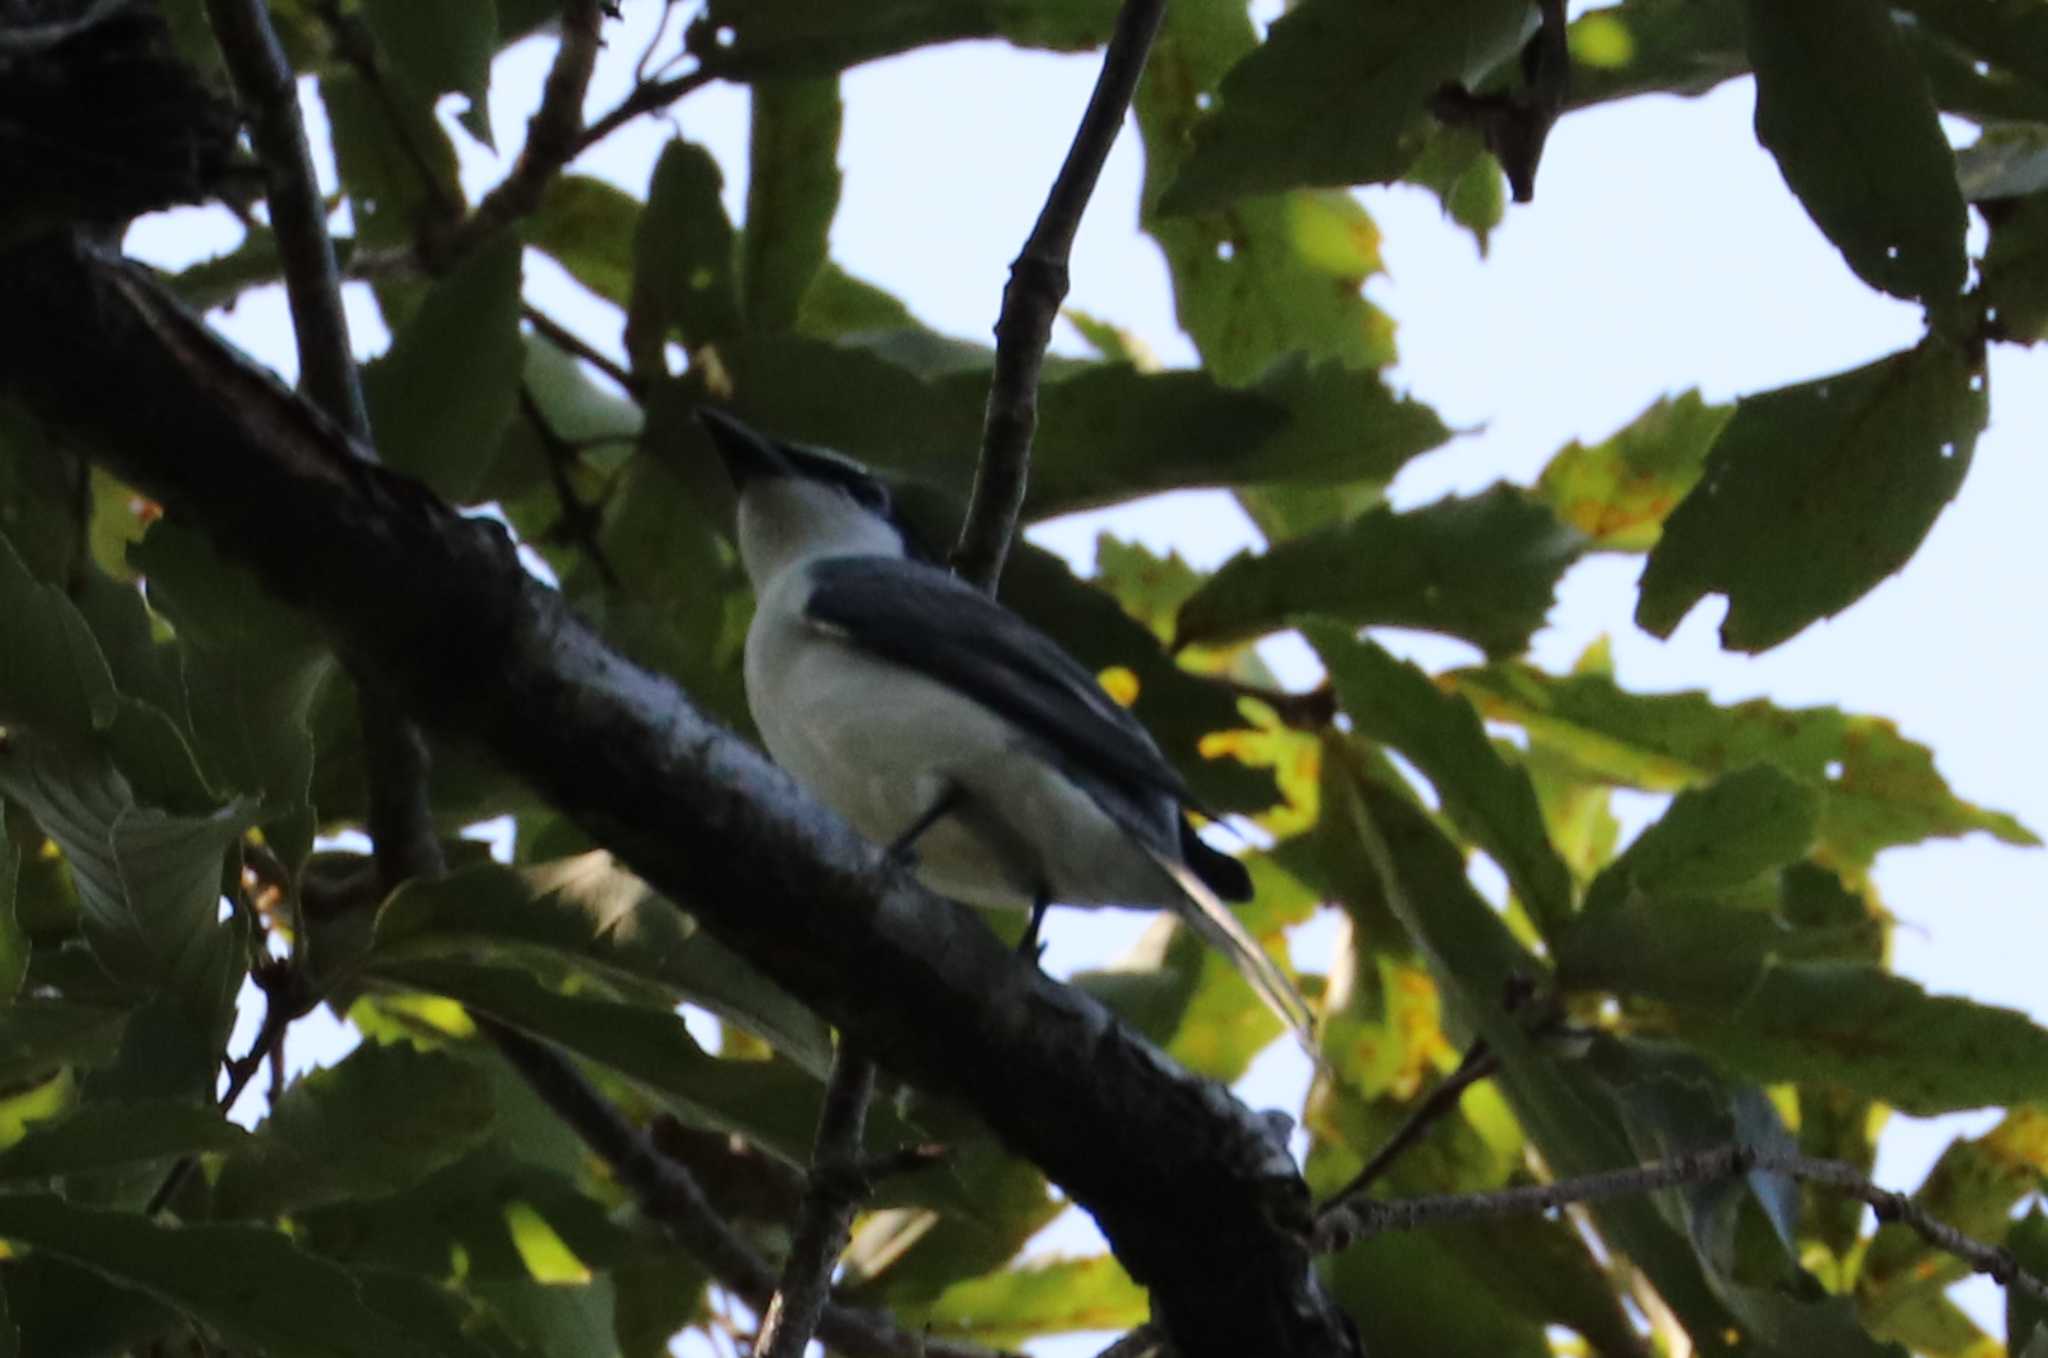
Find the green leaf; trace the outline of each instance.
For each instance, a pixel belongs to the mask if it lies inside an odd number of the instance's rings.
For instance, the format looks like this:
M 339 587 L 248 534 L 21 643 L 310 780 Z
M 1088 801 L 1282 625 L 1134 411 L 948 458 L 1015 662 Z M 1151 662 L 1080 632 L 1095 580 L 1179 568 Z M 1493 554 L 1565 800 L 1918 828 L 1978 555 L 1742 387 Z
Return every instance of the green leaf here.
M 374 952 L 390 958 L 534 953 L 575 964 L 621 982 L 650 982 L 739 1024 L 815 1075 L 829 1070 L 832 1051 L 829 1030 L 822 1022 L 710 936 L 698 931 L 679 909 L 600 851 L 520 870 L 485 864 L 437 880 L 407 882 L 378 913 Z
M 282 1233 L 236 1226 L 156 1224 L 137 1214 L 81 1208 L 42 1193 L 0 1195 L 0 1237 L 73 1262 L 123 1287 L 136 1289 L 181 1311 L 234 1344 L 285 1358 L 466 1358 L 484 1351 L 466 1343 L 455 1349 L 423 1346 L 410 1331 L 368 1304 L 357 1281 L 347 1272 L 300 1250 Z
M 668 143 L 654 169 L 646 207 L 639 218 L 634 245 L 634 271 L 625 342 L 635 372 L 645 377 L 669 371 L 661 347 L 674 337 L 691 351 L 708 344 L 720 344 L 738 335 L 742 324 L 738 289 L 734 274 L 734 231 L 720 199 L 723 178 L 717 163 L 704 148 L 679 138 Z
M 1499 1296 L 1485 1274 L 1477 1272 L 1434 1232 L 1380 1234 L 1350 1247 L 1331 1261 L 1326 1276 L 1333 1298 L 1359 1322 L 1359 1335 L 1370 1354 L 1460 1353 L 1498 1355 L 1502 1358 L 1547 1358 L 1552 1352 L 1541 1323 L 1519 1314 Z
M 1666 518 L 1698 481 L 1709 450 L 1732 414 L 1733 407 L 1705 403 L 1694 390 L 1675 398 L 1660 398 L 1630 424 L 1591 448 L 1575 440 L 1553 456 L 1540 475 L 1536 490 L 1560 517 L 1587 537 L 1590 550 L 1646 551 L 1656 545 Z
M 1450 498 L 1404 514 L 1382 507 L 1346 524 L 1278 544 L 1261 555 L 1243 553 L 1226 563 L 1181 610 L 1176 635 L 1178 645 L 1240 639 L 1278 630 L 1303 617 L 1322 615 L 1360 626 L 1393 625 L 1436 631 L 1468 640 L 1490 655 L 1518 654 L 1545 619 L 1557 580 L 1582 551 L 1581 537 L 1525 492 L 1503 485 L 1471 499 Z
M 2048 1275 L 2048 1218 L 2037 1203 L 2013 1225 L 2004 1242 L 2018 1266 L 2037 1278 Z M 2048 1322 L 2048 1306 L 2016 1285 L 2005 1289 L 2006 1344 L 2012 1353 L 2020 1354 L 2023 1349 L 2041 1339 L 2041 1327 Z
M 1141 225 L 1160 243 L 1172 277 L 1179 323 L 1201 351 L 1206 368 L 1227 386 L 1257 380 L 1276 360 L 1293 353 L 1354 368 L 1381 368 L 1394 358 L 1393 321 L 1361 295 L 1366 278 L 1381 271 L 1378 228 L 1349 193 L 1305 190 L 1237 201 L 1227 210 L 1198 215 L 1162 216 L 1157 204 L 1190 155 L 1196 131 L 1228 70 L 1259 45 L 1244 6 L 1231 0 L 1184 0 L 1168 7 L 1134 103 L 1145 145 L 1145 178 L 1141 200 Z
M 1991 226 L 1990 241 L 1981 264 L 1987 320 L 1995 337 L 2029 344 L 2048 337 L 2048 191 L 2018 200 L 1984 205 L 1984 213 Z
M 396 330 L 390 350 L 363 368 L 363 384 L 375 444 L 385 465 L 428 481 L 441 493 L 459 501 L 471 496 L 497 451 L 503 430 L 514 412 L 526 352 L 519 333 L 521 264 L 519 241 L 509 238 L 489 243 L 433 284 L 412 316 Z
M 114 1059 L 129 1015 L 125 1009 L 32 997 L 0 1007 L 0 1080 L 10 1088 L 47 1078 L 54 1068 L 69 1065 L 105 1065 Z
M 836 79 L 761 82 L 753 86 L 748 194 L 741 266 L 744 311 L 750 332 L 775 333 L 796 328 L 806 292 L 827 262 L 830 226 L 840 198 L 841 176 L 837 163 L 843 108 Z
M 1591 778 L 1651 791 L 1674 791 L 1759 762 L 1770 764 L 1821 794 L 1819 838 L 1835 861 L 1857 868 L 1867 866 L 1881 848 L 1983 830 L 2010 844 L 2035 845 L 2039 839 L 2012 817 L 1957 799 L 1936 770 L 1928 748 L 1906 739 L 1885 719 L 1851 715 L 1834 708 L 1783 709 L 1759 699 L 1723 708 L 1698 691 L 1651 695 L 1628 693 L 1603 674 L 1551 677 L 1526 666 L 1505 664 L 1457 672 L 1452 679 L 1490 718 L 1519 724 Z
M 2039 85 L 2048 85 L 2048 13 L 2028 0 L 2009 0 L 1986 4 L 1956 3 L 1952 0 L 1903 0 L 1899 7 L 1927 28 L 1966 47 L 1975 56 L 1988 59 Z
M 58 588 L 35 580 L 7 538 L 0 535 L 0 722 L 39 730 L 66 740 L 84 740 L 113 721 L 120 701 L 105 659 L 82 616 Z
M 348 67 L 330 66 L 319 77 L 319 91 L 327 111 L 343 193 L 348 197 L 357 247 L 410 248 L 422 224 L 444 217 L 448 203 L 460 207 L 463 201 L 454 146 L 433 115 L 432 101 L 392 73 L 376 88 Z M 385 316 L 396 327 L 403 317 Z M 384 289 L 380 302 L 394 295 Z
M 1486 255 L 1491 233 L 1505 218 L 1507 192 L 1504 173 L 1476 130 L 1462 127 L 1440 127 L 1430 136 L 1404 173 L 1405 180 L 1424 186 L 1437 195 L 1446 216 L 1472 234 L 1482 256 Z
M 1741 10 L 1735 0 L 1632 0 L 1582 13 L 1568 28 L 1568 44 L 1573 63 L 1566 106 L 1575 108 L 1651 92 L 1698 95 L 1749 70 Z
M 101 964 L 123 984 L 172 990 L 189 1013 L 209 1027 L 230 1020 L 243 966 L 236 932 L 218 923 L 223 857 L 251 822 L 251 805 L 239 801 L 202 816 L 175 815 L 138 803 L 128 780 L 105 755 L 71 750 L 47 741 L 14 734 L 0 756 L 0 790 L 25 805 L 63 851 L 78 885 L 85 934 Z
M 1037 0 L 1033 3 L 959 3 L 955 0 L 899 0 L 880 6 L 819 5 L 810 0 L 713 0 L 687 30 L 687 48 L 713 69 L 747 80 L 828 75 L 846 67 L 923 46 L 974 38 L 1002 37 L 1019 46 L 1078 52 L 1102 45 L 1109 34 L 1118 8 L 1114 0 Z
M 217 1109 L 180 1102 L 160 1101 L 85 1104 L 57 1118 L 33 1124 L 25 1137 L 0 1153 L 0 1180 L 16 1182 L 164 1160 L 176 1156 L 233 1150 L 248 1140 L 247 1134 L 224 1118 Z
M 899 1306 L 898 1322 L 935 1336 L 1011 1349 L 1032 1337 L 1078 1331 L 1124 1331 L 1143 1323 L 1151 1315 L 1146 1291 L 1129 1278 L 1113 1257 L 1105 1255 L 1081 1259 L 1046 1261 L 972 1278 L 949 1287 L 926 1306 Z
M 1532 784 L 1524 771 L 1506 762 L 1487 736 L 1473 706 L 1462 696 L 1439 689 L 1421 670 L 1336 627 L 1316 622 L 1304 630 L 1328 669 L 1343 711 L 1352 718 L 1354 732 L 1394 747 L 1430 780 L 1451 820 L 1499 864 L 1529 912 L 1547 934 L 1562 928 L 1573 910 L 1570 872 L 1550 844 Z
M 266 839 L 284 863 L 296 869 L 310 850 L 315 819 L 309 798 L 314 751 L 308 720 L 314 697 L 333 664 L 324 643 L 301 615 L 277 602 L 246 568 L 224 561 L 203 537 L 170 523 L 161 523 L 130 551 L 131 561 L 146 576 L 151 604 L 175 626 L 197 755 L 214 784 L 262 798 Z
M 1818 798 L 1814 791 L 1769 764 L 1756 764 L 1724 776 L 1710 784 L 1680 792 L 1662 817 L 1644 830 L 1596 880 L 1589 899 L 1622 898 L 1632 889 L 1648 894 L 1718 893 L 1745 885 L 1763 873 L 1802 858 L 1813 843 L 1817 827 Z
M 1768 0 L 1744 0 L 1748 47 L 1757 77 L 1756 131 L 1808 213 L 1864 281 L 1893 295 L 1936 303 L 1960 293 L 1966 279 L 1965 212 L 1952 155 L 1924 76 L 1898 32 L 1889 7 L 1874 0 L 1812 0 L 1791 6 Z
M 1160 915 L 1125 955 L 1108 968 L 1076 974 L 1070 982 L 1111 1006 L 1126 1023 L 1189 1070 L 1229 1083 L 1240 1077 L 1254 1058 L 1281 1033 L 1280 1021 L 1269 1013 L 1227 960 L 1170 915 Z M 1255 936 L 1279 932 L 1253 928 Z
M 821 1082 L 787 1061 L 726 1061 L 707 1055 L 690 1035 L 683 1020 L 672 1012 L 549 990 L 521 970 L 440 959 L 378 959 L 369 966 L 370 975 L 402 986 L 444 995 L 610 1069 L 657 1094 L 691 1122 L 739 1134 L 793 1163 L 806 1163 L 815 1126 Z M 870 1140 L 882 1147 L 918 1139 L 900 1120 L 879 1107 L 870 1113 Z
M 1666 638 L 1706 592 L 1725 593 L 1729 608 L 1720 633 L 1723 647 L 1756 653 L 1789 638 L 1817 619 L 1839 612 L 1905 563 L 1961 483 L 1988 412 L 1981 362 L 1932 337 L 1921 345 L 1853 371 L 1742 399 L 1709 454 L 1703 478 L 1671 516 L 1643 574 L 1636 621 L 1652 634 Z
M 633 272 L 633 244 L 642 208 L 641 202 L 605 181 L 584 175 L 564 174 L 549 181 L 538 209 L 521 224 L 526 243 L 550 256 L 586 289 L 622 308 L 629 303 Z
M 431 95 L 452 91 L 466 96 L 470 106 L 460 117 L 464 125 L 488 147 L 491 141 L 486 99 L 498 33 L 495 0 L 430 0 L 429 4 L 408 0 L 363 0 L 363 17 L 384 55 L 409 84 Z
M 406 1189 L 478 1146 L 493 1125 L 489 1083 L 477 1066 L 445 1054 L 366 1042 L 337 1064 L 294 1081 L 252 1138 L 223 1163 L 216 1185 L 216 1212 L 225 1218 L 267 1218 L 336 1201 L 373 1197 Z
M 1829 1081 L 1921 1116 L 1978 1107 L 2008 1105 L 2048 1098 L 2048 1034 L 2019 1012 L 1977 1004 L 1959 997 L 1930 996 L 1917 984 L 1870 966 L 1822 962 L 1783 964 L 1767 968 L 1738 1007 L 1687 1009 L 1675 1018 L 1677 1030 L 1689 1041 L 1742 1073 L 1761 1081 Z
M 0 803 L 0 1004 L 11 1004 L 19 992 L 29 964 L 31 941 L 17 913 L 20 853 L 14 838 L 6 832 L 6 807 Z
M 275 235 L 268 227 L 256 226 L 246 230 L 243 240 L 230 251 L 188 266 L 165 279 L 170 289 L 192 308 L 202 312 L 229 305 L 248 289 L 278 281 L 283 273 Z M 338 248 L 347 242 L 337 242 Z
M 52 1255 L 20 1251 L 0 1271 L 0 1282 L 4 1282 L 8 1313 L 20 1332 L 20 1352 L 34 1358 L 99 1358 L 103 1355 L 132 1353 L 183 1324 L 177 1315 L 139 1292 L 117 1287 L 95 1273 L 76 1267 Z
M 1518 49 L 1535 16 L 1526 0 L 1399 0 L 1367 6 L 1344 0 L 1304 0 L 1274 22 L 1263 45 L 1233 68 L 1219 90 L 1220 110 L 1196 130 L 1194 150 L 1158 204 L 1168 214 L 1210 209 L 1239 198 L 1297 187 L 1392 182 L 1412 164 L 1429 132 L 1428 99 L 1446 81 L 1474 82 Z

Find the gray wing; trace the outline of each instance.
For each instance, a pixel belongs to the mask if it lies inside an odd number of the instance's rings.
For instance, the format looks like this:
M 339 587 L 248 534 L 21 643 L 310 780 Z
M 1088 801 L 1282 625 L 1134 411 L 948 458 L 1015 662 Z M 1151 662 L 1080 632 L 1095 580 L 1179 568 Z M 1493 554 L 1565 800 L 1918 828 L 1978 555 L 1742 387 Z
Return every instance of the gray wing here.
M 1015 614 L 938 568 L 902 558 L 848 557 L 814 562 L 806 616 L 862 649 L 969 694 L 1016 725 L 1055 754 L 1062 766 L 1131 796 L 1146 798 L 1164 794 L 1185 805 L 1193 800 L 1185 784 L 1132 714 L 1112 700 L 1092 675 L 1051 639 Z

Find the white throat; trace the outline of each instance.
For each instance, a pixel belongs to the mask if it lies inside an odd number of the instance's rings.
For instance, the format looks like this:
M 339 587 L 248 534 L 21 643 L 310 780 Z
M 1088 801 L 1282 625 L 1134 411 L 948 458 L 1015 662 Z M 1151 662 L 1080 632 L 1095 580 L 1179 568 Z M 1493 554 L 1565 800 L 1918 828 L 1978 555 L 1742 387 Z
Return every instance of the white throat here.
M 737 536 L 742 562 L 757 591 L 765 590 L 769 582 L 791 567 L 823 558 L 858 555 L 900 557 L 906 554 L 902 538 L 892 524 L 861 506 L 837 486 L 790 477 L 773 477 L 750 482 L 739 498 Z

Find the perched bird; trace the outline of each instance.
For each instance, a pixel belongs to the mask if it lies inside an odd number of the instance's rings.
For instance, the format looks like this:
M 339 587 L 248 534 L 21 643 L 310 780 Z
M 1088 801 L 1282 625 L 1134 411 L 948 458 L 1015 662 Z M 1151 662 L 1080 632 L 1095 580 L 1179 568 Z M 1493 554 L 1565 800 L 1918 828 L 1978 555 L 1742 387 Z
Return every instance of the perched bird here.
M 1203 843 L 1184 816 L 1193 796 L 1140 724 L 1053 640 L 990 598 L 919 555 L 882 483 L 848 458 L 769 437 L 708 407 L 699 413 L 738 491 L 737 542 L 758 603 L 745 645 L 744 678 L 750 710 L 771 755 L 807 789 L 905 862 L 928 888 L 973 906 L 1032 910 L 1025 946 L 1034 949 L 1038 927 L 1050 903 L 1172 908 L 1232 961 L 1266 1003 L 1299 1035 L 1311 1028 L 1306 1002 L 1224 903 L 1252 895 L 1244 865 Z

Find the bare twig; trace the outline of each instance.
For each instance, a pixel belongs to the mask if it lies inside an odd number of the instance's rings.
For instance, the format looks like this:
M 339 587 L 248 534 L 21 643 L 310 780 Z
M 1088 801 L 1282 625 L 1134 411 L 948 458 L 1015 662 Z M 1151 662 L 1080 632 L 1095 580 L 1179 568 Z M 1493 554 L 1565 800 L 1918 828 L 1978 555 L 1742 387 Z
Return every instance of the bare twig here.
M 1318 1222 L 1338 1218 L 1353 1200 L 1363 1194 L 1398 1157 L 1419 1141 L 1428 1129 L 1453 1109 L 1465 1090 L 1498 1070 L 1500 1062 L 1482 1040 L 1470 1047 L 1454 1072 L 1424 1099 L 1394 1134 L 1370 1157 L 1354 1178 L 1318 1210 Z
M 574 154 L 579 154 L 637 117 L 666 107 L 716 79 L 715 73 L 702 66 L 681 76 L 637 85 L 620 104 L 585 128 L 576 143 Z
M 442 234 L 423 239 L 431 270 L 440 273 L 467 256 L 500 231 L 537 210 L 550 181 L 582 150 L 582 106 L 601 43 L 602 7 L 599 0 L 564 0 L 559 47 L 543 88 L 541 102 L 529 122 L 526 140 L 511 171 L 470 213 Z
M 573 545 L 587 556 L 606 588 L 616 590 L 620 582 L 605 553 L 597 532 L 601 516 L 596 505 L 583 503 L 569 479 L 568 467 L 577 461 L 577 449 L 554 429 L 536 400 L 529 384 L 522 383 L 519 390 L 520 407 L 542 445 L 542 454 L 561 513 L 550 538 Z
M 835 1171 L 860 1159 L 867 1107 L 876 1077 L 872 1062 L 851 1043 L 842 1039 L 822 1104 L 809 1177 L 779 1284 L 765 1311 L 755 1351 L 759 1358 L 800 1358 L 808 1347 L 828 1298 L 833 1270 L 847 1240 L 860 1194 Z
M 698 1182 L 680 1163 L 665 1155 L 563 1056 L 524 1034 L 481 1015 L 478 1023 L 528 1084 L 635 1196 L 644 1215 L 659 1224 L 705 1267 L 722 1286 L 757 1311 L 765 1310 L 778 1285 L 775 1273 L 739 1234 L 716 1215 Z M 899 1328 L 882 1316 L 827 1301 L 817 1322 L 816 1336 L 830 1348 L 860 1358 L 995 1358 L 993 1351 L 935 1340 Z
M 531 304 L 522 303 L 522 316 L 542 338 L 564 352 L 591 364 L 628 394 L 637 397 L 644 396 L 644 383 L 636 376 Z
M 344 426 L 360 442 L 367 444 L 368 422 L 340 296 L 340 279 L 333 246 L 325 226 L 326 209 L 312 165 L 298 106 L 295 80 L 261 0 L 206 0 L 209 19 L 249 123 L 252 142 L 262 165 L 300 364 L 301 384 L 312 401 Z
M 1552 1184 L 1515 1187 L 1486 1193 L 1433 1196 L 1397 1201 L 1355 1198 L 1318 1222 L 1316 1247 L 1327 1252 L 1371 1235 L 1447 1222 L 1546 1212 L 1571 1204 L 1651 1192 L 1684 1185 L 1710 1183 L 1758 1171 L 1783 1174 L 1796 1180 L 1829 1186 L 1870 1206 L 1880 1221 L 1902 1223 L 1926 1240 L 2004 1285 L 2018 1288 L 2037 1301 L 2048 1302 L 2048 1284 L 2018 1266 L 2009 1251 L 1974 1239 L 1932 1216 L 1904 1194 L 1880 1188 L 1849 1164 L 1731 1144 L 1630 1168 L 1589 1175 Z
M 982 442 L 969 509 L 951 561 L 958 575 L 985 590 L 993 593 L 1017 527 L 1027 488 L 1031 442 L 1037 418 L 1037 390 L 1051 328 L 1069 288 L 1068 261 L 1077 227 L 1126 114 L 1164 12 L 1165 0 L 1126 0 L 1105 53 L 1102 69 L 1070 149 L 1033 230 L 1011 269 L 995 331 L 997 343 Z

